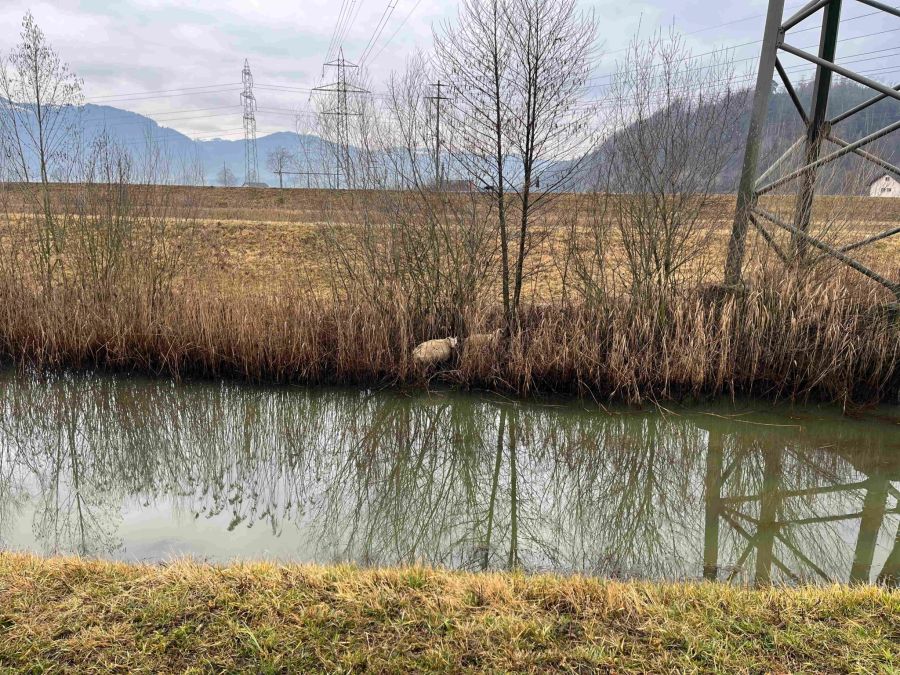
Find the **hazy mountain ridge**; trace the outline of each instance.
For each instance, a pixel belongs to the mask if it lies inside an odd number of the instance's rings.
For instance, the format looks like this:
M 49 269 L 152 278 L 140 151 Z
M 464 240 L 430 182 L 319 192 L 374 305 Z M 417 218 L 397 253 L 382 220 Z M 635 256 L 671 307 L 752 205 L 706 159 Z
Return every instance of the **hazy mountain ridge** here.
M 233 139 L 214 138 L 206 139 L 194 139 L 166 125 L 166 120 L 158 121 L 141 114 L 107 105 L 86 104 L 80 107 L 67 108 L 58 126 L 79 139 L 82 152 L 86 155 L 97 139 L 105 135 L 116 145 L 128 150 L 138 171 L 151 152 L 160 155 L 166 162 L 171 179 L 178 183 L 216 185 L 223 166 L 227 167 L 240 184 L 245 180 L 245 150 L 243 138 Z M 315 136 L 301 136 L 294 132 L 285 131 L 260 136 L 257 141 L 260 180 L 271 185 L 278 185 L 278 177 L 266 168 L 267 156 L 274 150 L 283 147 L 297 155 L 299 166 L 293 170 L 317 171 L 319 162 L 313 159 L 323 156 L 330 147 L 329 143 Z M 29 171 L 35 172 L 37 165 L 36 157 L 28 156 Z M 285 176 L 286 184 L 290 184 L 290 176 Z M 54 176 L 62 181 L 68 179 Z
M 202 166 L 202 183 L 209 185 L 217 184 L 223 166 L 228 168 L 240 183 L 245 182 L 245 146 L 243 138 L 231 139 L 218 138 L 195 139 L 165 125 L 165 120 L 159 122 L 147 116 L 113 107 L 88 104 L 82 110 L 82 122 L 88 141 L 104 131 L 119 144 L 129 148 L 137 159 L 151 143 L 165 151 L 172 161 L 183 163 L 192 176 L 183 182 L 197 182 L 195 166 Z M 259 180 L 273 186 L 278 184 L 278 177 L 266 168 L 266 160 L 270 153 L 282 147 L 296 154 L 300 165 L 294 170 L 307 171 L 318 170 L 302 159 L 306 155 L 319 158 L 330 144 L 315 136 L 301 136 L 294 132 L 283 131 L 259 136 L 257 140 Z M 290 184 L 290 176 L 285 176 L 286 184 Z
M 151 149 L 167 158 L 171 178 L 179 183 L 216 185 L 223 167 L 227 167 L 241 185 L 245 180 L 245 145 L 243 139 L 194 139 L 147 116 L 106 105 L 88 104 L 72 110 L 72 127 L 81 130 L 83 147 L 88 147 L 104 133 L 118 145 L 128 149 L 139 168 Z M 300 135 L 288 130 L 258 137 L 259 180 L 273 186 L 278 186 L 278 177 L 266 167 L 267 156 L 277 148 L 285 148 L 295 155 L 298 164 L 291 170 L 303 172 L 324 172 L 321 158 L 335 156 L 332 144 L 314 135 Z M 770 99 L 768 132 L 763 145 L 761 170 L 803 133 L 803 127 L 786 92 L 778 89 Z M 854 141 L 900 118 L 900 101 L 885 99 L 835 126 L 834 133 L 848 141 Z M 851 155 L 838 161 L 823 179 L 822 190 L 833 192 L 849 191 L 860 192 L 869 176 L 879 176 L 882 170 Z M 738 183 L 747 131 L 752 94 L 749 90 L 739 93 L 745 100 L 741 106 L 739 123 L 735 125 L 733 145 L 737 150 L 729 159 L 715 181 L 715 189 L 720 192 L 734 192 Z M 868 88 L 845 81 L 833 84 L 828 115 L 833 116 L 870 98 L 874 94 Z M 900 134 L 894 133 L 882 138 L 867 149 L 891 163 L 900 162 Z M 601 166 L 616 140 L 615 134 L 584 160 L 584 167 Z M 425 152 L 414 159 L 423 175 L 429 175 L 432 154 Z M 807 107 L 813 85 L 806 83 L 796 87 L 801 99 Z M 285 185 L 307 185 L 307 176 L 285 175 Z M 519 167 L 516 158 L 509 156 L 508 175 L 516 176 Z M 548 181 L 555 165 L 562 171 L 568 162 L 560 162 L 545 168 Z M 318 176 L 318 186 L 330 186 L 328 177 Z M 462 177 L 461 169 L 449 170 L 451 178 Z M 823 152 L 831 152 L 837 147 L 827 142 Z M 315 176 L 309 179 L 312 186 L 317 185 Z M 356 155 L 360 150 L 351 149 L 351 154 Z M 586 178 L 582 185 L 590 187 Z
M 805 129 L 789 96 L 783 88 L 772 93 L 769 104 L 766 131 L 761 147 L 759 174 L 763 171 L 804 133 Z M 883 174 L 884 170 L 854 154 L 839 159 L 820 172 L 820 191 L 828 193 L 864 193 L 870 180 Z M 753 93 L 751 89 L 736 93 L 744 99 L 740 104 L 738 123 L 733 125 L 732 135 L 723 139 L 729 148 L 735 149 L 714 181 L 713 189 L 722 193 L 731 193 L 736 191 L 740 176 L 749 125 Z M 900 119 L 900 100 L 883 99 L 860 113 L 844 120 L 834 126 L 832 133 L 845 141 L 853 142 Z M 828 117 L 831 118 L 877 95 L 869 88 L 845 80 L 833 83 L 829 99 Z M 900 160 L 900 134 L 892 133 L 863 148 L 894 165 Z M 617 138 L 613 134 L 585 161 L 588 166 L 601 169 L 611 154 Z M 808 111 L 813 87 L 810 81 L 795 87 L 799 98 Z M 836 150 L 838 146 L 826 141 L 822 147 L 822 156 Z M 663 124 L 660 113 L 646 121 L 646 125 Z M 713 102 L 704 105 L 716 106 L 722 103 Z

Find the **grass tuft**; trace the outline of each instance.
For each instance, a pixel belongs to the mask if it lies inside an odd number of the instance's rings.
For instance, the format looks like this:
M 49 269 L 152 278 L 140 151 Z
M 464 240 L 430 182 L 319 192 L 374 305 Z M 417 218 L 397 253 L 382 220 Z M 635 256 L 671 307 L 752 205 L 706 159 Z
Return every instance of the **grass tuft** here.
M 615 582 L 574 576 L 460 573 L 424 568 L 362 570 L 351 566 L 324 567 L 257 563 L 218 567 L 182 561 L 160 567 L 64 558 L 42 559 L 24 554 L 0 553 L 0 667 L 16 672 L 51 670 L 89 673 L 239 671 L 268 672 L 574 671 L 703 672 L 890 672 L 900 666 L 900 592 L 865 586 L 752 590 L 704 583 L 692 584 Z

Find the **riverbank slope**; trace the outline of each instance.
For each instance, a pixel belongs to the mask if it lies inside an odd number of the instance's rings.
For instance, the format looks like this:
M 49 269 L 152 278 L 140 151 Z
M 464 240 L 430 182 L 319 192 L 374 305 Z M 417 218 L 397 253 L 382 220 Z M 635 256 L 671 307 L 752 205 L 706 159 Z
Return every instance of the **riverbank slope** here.
M 742 395 L 779 400 L 822 400 L 845 405 L 900 401 L 900 346 L 895 295 L 853 270 L 818 259 L 787 265 L 764 244 L 749 247 L 743 285 L 731 289 L 720 286 L 734 208 L 732 196 L 697 195 L 688 201 L 692 215 L 678 215 L 683 232 L 672 240 L 657 234 L 638 240 L 630 214 L 637 196 L 560 195 L 533 225 L 521 273 L 519 304 L 508 340 L 485 340 L 486 334 L 507 328 L 500 239 L 491 201 L 478 194 L 395 192 L 224 190 L 124 185 L 56 186 L 46 194 L 30 185 L 0 191 L 0 361 L 35 370 L 81 369 L 262 382 L 380 387 L 441 384 L 522 396 L 559 394 L 633 403 Z M 834 197 L 818 201 L 812 220 L 834 246 L 851 246 L 854 256 L 886 279 L 897 281 L 900 237 L 878 237 L 900 222 L 900 207 L 884 199 Z M 411 358 L 417 343 L 454 336 L 459 346 L 445 363 L 423 370 Z M 783 195 L 768 198 L 766 209 L 786 209 L 794 202 Z M 779 251 L 792 245 L 785 234 Z
M 13 671 L 142 672 L 229 671 L 280 672 L 552 671 L 743 672 L 884 672 L 900 667 L 900 593 L 868 586 L 753 590 L 712 584 L 630 583 L 545 575 L 456 573 L 422 568 L 362 570 L 351 567 L 281 566 L 263 563 L 216 567 L 182 561 L 164 566 L 142 566 L 74 559 L 48 559 L 0 552 L 0 668 Z

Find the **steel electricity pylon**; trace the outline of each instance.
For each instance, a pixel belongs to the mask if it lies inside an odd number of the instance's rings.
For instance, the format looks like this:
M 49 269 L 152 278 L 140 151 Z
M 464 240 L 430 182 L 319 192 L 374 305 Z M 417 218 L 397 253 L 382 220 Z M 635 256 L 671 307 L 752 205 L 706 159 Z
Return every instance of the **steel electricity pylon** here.
M 253 79 L 248 60 L 245 61 L 242 73 L 243 90 L 241 94 L 241 100 L 243 108 L 243 121 L 245 145 L 245 185 L 251 185 L 259 182 L 257 143 L 257 134 L 255 114 L 257 107 L 255 96 L 253 92 Z
M 313 89 L 313 91 L 333 94 L 335 98 L 333 106 L 325 110 L 320 114 L 336 118 L 336 130 L 338 150 L 338 172 L 343 178 L 345 187 L 350 188 L 354 186 L 350 147 L 350 118 L 362 114 L 358 111 L 350 109 L 348 98 L 350 94 L 360 95 L 370 93 L 365 89 L 350 85 L 348 81 L 348 70 L 357 69 L 357 65 L 346 60 L 341 49 L 337 59 L 323 65 L 327 68 L 335 68 L 337 72 L 336 81 Z
M 801 259 L 813 247 L 888 288 L 900 299 L 900 285 L 884 277 L 847 254 L 861 247 L 900 233 L 900 228 L 895 227 L 837 249 L 808 232 L 818 170 L 845 155 L 852 153 L 900 177 L 900 168 L 866 151 L 863 147 L 900 129 L 900 119 L 853 142 L 845 141 L 835 128 L 840 122 L 887 98 L 900 99 L 900 85 L 889 86 L 834 63 L 843 0 L 812 0 L 787 19 L 783 21 L 784 0 L 770 0 L 763 39 L 748 136 L 738 193 L 736 210 L 725 269 L 725 284 L 732 285 L 740 284 L 747 231 L 752 224 L 773 248 L 776 244 L 769 230 L 773 226 L 791 233 L 791 250 L 786 253 L 775 247 L 780 256 L 787 261 Z M 758 173 L 758 163 L 774 76 L 777 72 L 805 128 L 804 134 L 765 171 Z M 833 73 L 871 88 L 875 95 L 860 104 L 829 118 L 827 111 Z M 780 53 L 791 54 L 815 65 L 816 72 L 809 110 L 802 104 L 779 58 Z M 789 184 L 795 186 L 796 196 L 793 218 L 787 221 L 759 206 L 759 197 Z M 789 43 L 789 31 L 802 21 L 821 12 L 821 28 L 817 55 L 808 52 Z M 771 178 L 778 168 L 799 148 L 803 148 L 803 165 L 777 178 Z M 886 14 L 900 19 L 900 10 L 875 0 L 855 0 Z
M 440 189 L 443 183 L 441 165 L 441 149 L 442 145 L 441 130 L 441 121 L 442 103 L 451 99 L 442 95 L 442 88 L 449 86 L 439 81 L 431 85 L 436 88 L 436 95 L 425 97 L 426 100 L 433 101 L 435 106 L 435 144 L 434 167 L 434 183 L 436 188 Z

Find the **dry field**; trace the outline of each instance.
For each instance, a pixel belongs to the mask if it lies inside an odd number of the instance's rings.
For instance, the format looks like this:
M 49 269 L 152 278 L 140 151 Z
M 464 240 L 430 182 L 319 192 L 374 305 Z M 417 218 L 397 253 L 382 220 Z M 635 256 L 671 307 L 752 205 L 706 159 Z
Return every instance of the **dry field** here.
M 321 228 L 327 223 L 348 229 L 366 222 L 383 223 L 384 217 L 377 193 L 317 190 L 202 187 L 147 188 L 132 186 L 132 198 L 138 205 L 149 198 L 159 200 L 159 191 L 163 188 L 168 207 L 195 218 L 195 233 L 190 239 L 191 280 L 223 292 L 267 292 L 295 283 L 324 285 L 329 261 L 322 246 Z M 552 300 L 560 291 L 567 226 L 551 224 L 561 215 L 577 214 L 580 229 L 587 226 L 591 205 L 584 196 L 562 194 L 541 219 L 550 224 L 541 229 L 530 263 L 527 289 L 532 300 Z M 830 238 L 841 246 L 900 224 L 900 200 L 862 197 L 822 197 L 816 200 L 815 228 L 838 221 Z M 696 273 L 709 283 L 720 279 L 734 211 L 734 196 L 724 195 L 711 198 L 702 213 L 703 227 L 711 229 L 708 249 L 694 264 Z M 889 278 L 900 279 L 900 234 L 853 252 L 855 256 Z M 611 227 L 609 248 L 610 272 L 614 275 L 621 262 L 621 240 Z M 22 209 L 15 189 L 6 188 L 6 212 L 15 213 Z M 77 188 L 57 186 L 53 200 L 72 202 Z M 793 204 L 792 199 L 774 196 L 765 205 L 773 211 L 781 211 Z M 750 265 L 764 253 L 764 247 L 750 231 Z M 452 195 L 451 199 L 468 200 L 467 195 Z
M 264 293 L 298 283 L 322 287 L 327 277 L 328 257 L 322 247 L 322 229 L 325 223 L 351 229 L 363 223 L 383 223 L 385 217 L 378 193 L 293 189 L 271 189 L 196 187 L 149 188 L 138 186 L 130 188 L 135 204 L 151 199 L 159 201 L 161 189 L 168 208 L 191 216 L 195 229 L 190 241 L 191 280 L 221 292 Z M 546 226 L 537 229 L 535 249 L 530 258 L 526 292 L 531 299 L 542 301 L 552 300 L 560 294 L 567 225 L 554 224 L 561 216 L 578 218 L 578 228 L 586 228 L 592 206 L 584 195 L 561 195 L 541 217 Z M 830 240 L 841 245 L 854 242 L 900 223 L 900 200 L 859 197 L 819 197 L 813 217 L 815 230 L 833 223 Z M 693 273 L 707 282 L 719 281 L 734 212 L 734 196 L 724 195 L 711 198 L 702 211 L 703 237 L 709 236 L 708 246 L 693 264 Z M 854 255 L 888 278 L 900 279 L 900 235 L 855 250 Z M 615 281 L 622 261 L 621 240 L 612 226 L 609 236 L 609 271 Z M 761 260 L 766 248 L 752 230 L 749 239 L 749 265 Z M 21 210 L 21 201 L 15 188 L 6 187 L 4 198 L 7 213 L 14 214 Z M 60 204 L 76 199 L 77 187 L 57 186 L 53 199 Z M 791 197 L 772 197 L 765 204 L 770 210 L 783 212 L 794 203 Z M 470 195 L 451 195 L 452 200 L 467 201 Z

